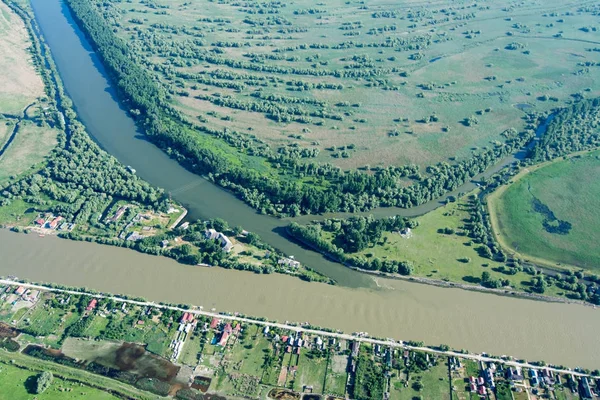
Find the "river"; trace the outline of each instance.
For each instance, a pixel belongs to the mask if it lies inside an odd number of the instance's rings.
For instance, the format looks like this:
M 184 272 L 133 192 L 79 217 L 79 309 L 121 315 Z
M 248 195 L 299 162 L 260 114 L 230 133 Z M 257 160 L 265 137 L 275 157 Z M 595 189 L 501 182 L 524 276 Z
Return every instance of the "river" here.
M 352 287 L 372 286 L 372 280 L 324 257 L 289 240 L 284 231 L 291 219 L 279 219 L 259 214 L 230 193 L 201 177 L 189 172 L 144 138 L 144 134 L 137 130 L 135 124 L 116 100 L 116 94 L 109 82 L 104 68 L 86 38 L 74 22 L 66 5 L 59 0 L 32 0 L 35 16 L 45 39 L 50 48 L 66 90 L 73 101 L 78 115 L 96 141 L 107 151 L 124 164 L 132 166 L 142 178 L 154 185 L 163 188 L 189 209 L 189 219 L 223 218 L 232 226 L 241 226 L 256 233 L 267 242 L 289 255 L 294 255 L 299 261 L 332 278 L 340 285 Z M 379 217 L 399 214 L 408 217 L 420 215 L 439 207 L 444 199 L 439 199 L 410 209 L 392 208 L 379 208 L 368 212 Z M 511 155 L 483 174 L 476 176 L 473 180 L 488 176 L 517 159 Z M 475 188 L 474 182 L 468 182 L 445 196 L 466 192 Z M 301 223 L 309 221 L 316 216 L 305 216 L 293 219 Z M 546 129 L 543 125 L 538 131 L 538 136 Z M 346 216 L 349 214 L 332 214 L 329 216 Z
M 99 144 L 123 163 L 136 169 L 142 178 L 172 193 L 173 197 L 188 208 L 191 218 L 221 218 L 255 232 L 272 245 L 331 277 L 339 283 L 337 287 L 305 282 L 284 275 L 261 275 L 220 269 L 182 266 L 169 259 L 139 254 L 130 250 L 0 231 L 0 275 L 15 275 L 37 281 L 47 281 L 145 297 L 151 300 L 193 304 L 284 320 L 305 321 L 346 331 L 367 331 L 373 335 L 420 340 L 430 344 L 446 343 L 457 348 L 538 359 L 575 366 L 596 367 L 600 359 L 600 346 L 595 332 L 600 328 L 600 320 L 596 311 L 588 307 L 540 302 L 384 279 L 377 279 L 349 270 L 287 240 L 281 233 L 288 221 L 260 215 L 229 193 L 184 169 L 147 141 L 118 103 L 101 64 L 60 0 L 32 0 L 35 15 L 45 39 L 49 45 L 67 91 L 73 100 L 80 117 Z M 438 206 L 439 202 L 433 202 L 410 210 L 389 209 L 375 211 L 376 215 L 400 212 L 407 216 L 420 214 Z M 467 191 L 472 183 L 456 190 Z
M 454 348 L 499 355 L 508 354 L 523 358 L 591 368 L 600 367 L 600 345 L 597 333 L 600 329 L 600 318 L 597 310 L 584 306 L 548 303 L 500 296 L 451 288 L 444 288 L 401 281 L 381 279 L 376 281 L 382 288 L 352 288 L 305 282 L 289 276 L 277 274 L 265 275 L 214 268 L 193 267 L 179 264 L 170 259 L 142 254 L 131 250 L 88 243 L 13 233 L 7 230 L 0 230 L 0 247 L 11 251 L 1 251 L 0 276 L 16 275 L 38 282 L 56 282 L 71 286 L 92 288 L 100 291 L 140 296 L 149 300 L 198 305 L 208 311 L 214 307 L 219 311 L 235 311 L 282 321 L 310 322 L 317 325 L 340 329 L 346 332 L 365 331 L 372 335 L 407 340 L 422 340 L 428 344 L 447 344 Z

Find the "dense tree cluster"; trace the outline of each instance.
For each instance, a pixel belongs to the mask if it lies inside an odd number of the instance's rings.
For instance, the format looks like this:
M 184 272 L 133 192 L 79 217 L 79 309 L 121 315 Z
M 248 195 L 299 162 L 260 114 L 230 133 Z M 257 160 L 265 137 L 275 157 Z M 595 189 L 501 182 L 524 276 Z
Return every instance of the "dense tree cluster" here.
M 369 355 L 364 352 L 360 352 L 358 358 L 354 384 L 352 388 L 352 398 L 359 400 L 367 400 L 383 398 L 385 387 L 385 375 L 382 367 L 373 361 L 370 355 Z
M 600 146 L 600 132 L 597 127 L 600 122 L 600 98 L 588 99 L 577 102 L 569 107 L 556 111 L 548 125 L 547 130 L 538 143 L 532 150 L 529 156 L 532 162 L 539 162 L 548 160 L 575 152 L 597 147 Z
M 409 275 L 413 272 L 413 267 L 410 262 L 382 259 L 375 257 L 368 258 L 354 254 L 378 243 L 384 232 L 399 232 L 408 227 L 412 228 L 416 227 L 416 221 L 403 218 L 399 216 L 381 219 L 360 216 L 347 219 L 329 219 L 304 226 L 294 223 L 288 225 L 288 232 L 296 239 L 313 247 L 318 250 L 347 264 L 361 269 Z M 329 235 L 333 239 L 326 239 Z

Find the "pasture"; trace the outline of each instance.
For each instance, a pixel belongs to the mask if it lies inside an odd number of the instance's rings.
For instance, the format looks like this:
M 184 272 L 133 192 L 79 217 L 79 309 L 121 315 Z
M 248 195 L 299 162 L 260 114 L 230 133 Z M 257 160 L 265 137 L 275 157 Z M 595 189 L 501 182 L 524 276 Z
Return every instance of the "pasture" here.
M 283 154 L 300 153 L 302 158 L 331 163 L 346 169 L 403 164 L 426 165 L 468 158 L 471 153 L 505 140 L 507 128 L 523 129 L 523 111 L 545 111 L 572 101 L 572 95 L 597 96 L 600 92 L 598 68 L 600 35 L 593 27 L 598 7 L 550 0 L 543 3 L 528 0 L 517 4 L 493 0 L 484 4 L 443 1 L 427 5 L 414 1 L 391 3 L 382 0 L 313 2 L 307 0 L 262 2 L 244 2 L 203 0 L 96 2 L 119 36 L 128 42 L 137 56 L 171 94 L 171 103 L 193 123 L 254 138 Z
M 0 114 L 19 115 L 27 105 L 31 103 L 38 97 L 44 95 L 44 89 L 41 77 L 37 74 L 28 50 L 30 44 L 28 34 L 22 20 L 10 10 L 6 4 L 0 3 L 0 69 L 3 79 L 0 80 Z
M 542 166 L 529 173 L 518 176 L 510 186 L 503 188 L 489 198 L 488 202 L 498 239 L 503 245 L 523 258 L 530 258 L 557 266 L 565 265 L 588 269 L 596 272 L 600 270 L 600 255 L 598 251 L 600 215 L 600 152 L 596 151 L 556 161 Z

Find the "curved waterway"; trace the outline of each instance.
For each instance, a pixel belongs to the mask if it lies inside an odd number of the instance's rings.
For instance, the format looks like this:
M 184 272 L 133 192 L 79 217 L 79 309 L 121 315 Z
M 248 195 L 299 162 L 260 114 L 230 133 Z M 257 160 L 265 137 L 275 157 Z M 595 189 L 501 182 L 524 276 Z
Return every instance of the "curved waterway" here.
M 191 218 L 219 217 L 257 233 L 269 243 L 338 281 L 339 287 L 310 283 L 284 275 L 259 275 L 216 268 L 203 268 L 180 265 L 169 259 L 150 256 L 119 248 L 0 231 L 0 275 L 14 275 L 36 281 L 46 281 L 144 297 L 152 300 L 191 304 L 283 320 L 305 321 L 346 331 L 367 331 L 374 335 L 425 341 L 430 344 L 446 343 L 457 348 L 537 359 L 574 366 L 597 367 L 600 362 L 600 343 L 595 333 L 600 329 L 600 319 L 596 311 L 588 307 L 538 302 L 454 289 L 442 288 L 401 281 L 377 279 L 349 270 L 287 240 L 281 232 L 287 221 L 260 215 L 230 194 L 209 182 L 187 171 L 146 140 L 118 103 L 101 64 L 60 0 L 31 0 L 37 21 L 53 55 L 67 91 L 73 100 L 80 117 L 99 144 L 123 163 L 136 169 L 142 178 L 157 186 L 164 188 L 188 208 Z M 421 214 L 438 206 L 439 202 L 435 201 L 409 210 L 395 209 L 375 209 L 374 215 L 402 214 L 408 216 Z M 471 190 L 474 184 L 468 183 L 454 192 Z M 502 164 L 515 161 L 507 158 Z
M 14 275 L 40 282 L 45 281 L 115 293 L 124 293 L 152 300 L 203 306 L 205 310 L 232 311 L 284 321 L 308 322 L 349 332 L 364 331 L 377 336 L 408 340 L 422 340 L 429 344 L 444 343 L 456 348 L 499 355 L 506 354 L 528 359 L 591 368 L 600 367 L 600 321 L 598 310 L 585 306 L 549 303 L 505 297 L 451 288 L 443 288 L 400 281 L 381 279 L 376 281 L 381 288 L 351 288 L 304 282 L 296 278 L 281 274 L 263 275 L 222 269 L 185 266 L 166 258 L 147 255 L 116 247 L 15 233 L 0 229 L 0 246 L 3 250 L 0 265 L 0 276 Z
M 79 116 L 97 142 L 106 150 L 124 164 L 132 166 L 143 179 L 170 192 L 175 199 L 186 206 L 192 219 L 222 218 L 234 226 L 241 226 L 260 235 L 265 241 L 289 255 L 293 255 L 303 263 L 332 278 L 340 285 L 352 287 L 372 287 L 372 280 L 362 274 L 348 269 L 288 240 L 284 230 L 290 220 L 261 215 L 231 194 L 214 184 L 186 170 L 159 149 L 144 139 L 144 135 L 136 129 L 134 122 L 120 106 L 114 90 L 108 81 L 106 72 L 84 35 L 74 22 L 66 5 L 60 0 L 32 0 L 35 16 L 44 37 L 51 51 L 66 89 L 73 101 Z M 420 215 L 439 207 L 445 199 L 439 199 L 410 209 L 390 208 L 378 208 L 368 213 L 380 217 L 400 214 L 407 217 Z M 520 157 L 510 156 L 485 173 L 475 177 L 473 181 L 491 174 Z M 443 198 L 472 190 L 476 185 L 472 182 L 467 182 Z M 304 216 L 293 220 L 306 222 L 316 218 L 315 216 Z M 327 216 L 346 216 L 350 214 L 331 214 Z M 545 130 L 544 126 L 537 130 L 539 135 Z

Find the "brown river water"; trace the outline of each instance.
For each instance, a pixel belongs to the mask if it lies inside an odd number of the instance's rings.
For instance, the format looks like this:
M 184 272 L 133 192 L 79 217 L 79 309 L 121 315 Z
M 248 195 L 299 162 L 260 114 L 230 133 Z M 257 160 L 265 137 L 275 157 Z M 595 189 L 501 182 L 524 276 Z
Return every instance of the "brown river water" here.
M 353 288 L 305 282 L 286 275 L 263 275 L 223 269 L 186 266 L 166 258 L 142 254 L 131 250 L 95 244 L 13 233 L 7 230 L 0 230 L 0 275 L 12 275 L 38 282 L 53 282 L 73 286 L 84 286 L 96 290 L 144 297 L 149 300 L 198 305 L 210 310 L 237 312 L 284 321 L 308 322 L 317 325 L 340 329 L 346 332 L 365 331 L 372 335 L 405 340 L 420 340 L 432 345 L 444 343 L 459 349 L 538 360 L 575 367 L 596 368 L 600 366 L 600 311 L 586 306 L 548 303 L 449 288 L 443 288 L 409 282 L 377 278 L 375 288 Z

